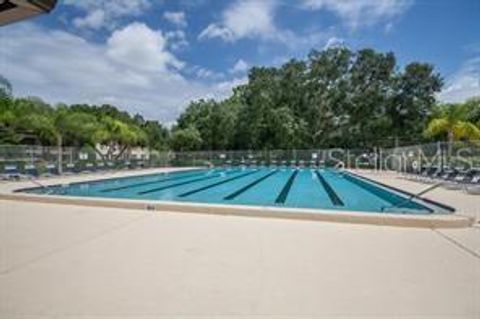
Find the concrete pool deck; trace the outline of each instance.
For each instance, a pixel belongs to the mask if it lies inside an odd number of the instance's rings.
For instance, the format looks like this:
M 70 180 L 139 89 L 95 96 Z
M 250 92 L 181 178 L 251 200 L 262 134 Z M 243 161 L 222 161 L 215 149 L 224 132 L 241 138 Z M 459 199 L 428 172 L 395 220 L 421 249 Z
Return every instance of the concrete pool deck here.
M 329 223 L 283 219 L 271 219 L 209 215 L 49 204 L 6 200 L 0 200 L 0 318 L 316 318 L 480 318 L 480 225 L 459 229 L 425 229 Z M 456 203 L 465 213 L 478 218 L 480 197 L 437 188 L 427 197 L 448 204 Z M 371 178 L 413 191 L 423 189 L 425 185 L 400 179 L 389 173 L 359 172 Z M 91 176 L 72 176 L 61 180 L 91 179 Z M 1 183 L 0 187 L 11 188 L 14 183 Z

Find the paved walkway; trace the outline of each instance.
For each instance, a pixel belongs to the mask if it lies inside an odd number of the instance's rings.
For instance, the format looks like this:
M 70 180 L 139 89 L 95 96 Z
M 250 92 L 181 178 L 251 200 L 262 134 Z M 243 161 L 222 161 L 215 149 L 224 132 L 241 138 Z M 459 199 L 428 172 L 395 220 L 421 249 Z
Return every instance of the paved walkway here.
M 437 231 L 418 229 L 240 217 L 172 213 L 0 201 L 0 318 L 280 318 L 480 318 L 480 227 Z

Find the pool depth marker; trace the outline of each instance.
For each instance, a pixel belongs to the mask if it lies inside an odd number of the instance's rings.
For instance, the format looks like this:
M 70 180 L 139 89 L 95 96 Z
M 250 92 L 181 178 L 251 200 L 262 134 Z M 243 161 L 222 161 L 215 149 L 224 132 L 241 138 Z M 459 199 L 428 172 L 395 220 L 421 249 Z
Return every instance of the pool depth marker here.
M 206 190 L 231 181 L 248 176 L 259 172 L 255 170 L 255 171 L 250 172 L 237 176 L 231 178 L 215 183 L 196 189 L 192 190 L 182 194 L 178 195 L 180 197 L 186 197 L 193 194 Z
M 319 171 L 315 171 L 316 174 L 320 182 L 325 190 L 331 201 L 335 206 L 344 206 L 344 203 L 330 185 L 320 173 Z
M 278 172 L 279 171 L 275 170 L 254 181 L 245 186 L 231 194 L 223 198 L 226 200 L 231 200 L 243 193 L 254 186 L 271 176 Z
M 289 178 L 282 190 L 278 196 L 275 201 L 275 203 L 280 204 L 284 204 L 287 198 L 289 192 L 291 188 L 295 178 L 297 176 L 298 172 L 298 170 L 295 170 Z

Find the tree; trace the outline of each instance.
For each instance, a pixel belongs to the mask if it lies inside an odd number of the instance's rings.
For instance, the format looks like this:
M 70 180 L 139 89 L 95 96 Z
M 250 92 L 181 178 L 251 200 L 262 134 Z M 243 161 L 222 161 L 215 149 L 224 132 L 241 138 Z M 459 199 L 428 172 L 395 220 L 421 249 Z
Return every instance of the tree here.
M 447 104 L 439 106 L 438 115 L 430 121 L 425 131 L 425 134 L 430 137 L 446 137 L 450 145 L 454 141 L 466 139 L 467 140 L 480 138 L 480 128 L 473 123 L 468 121 L 467 116 L 468 112 L 466 108 L 467 104 Z
M 312 51 L 308 58 L 308 68 L 305 83 L 305 96 L 307 107 L 307 111 L 303 116 L 308 123 L 310 140 L 310 147 L 324 147 L 329 145 L 331 140 L 344 140 L 343 135 L 352 136 L 343 132 L 346 128 L 350 128 L 350 114 L 352 109 L 351 98 L 349 90 L 350 82 L 349 74 L 354 56 L 353 52 L 346 48 L 333 48 L 323 51 Z
M 201 100 L 190 103 L 185 112 L 179 117 L 177 126 L 179 129 L 194 128 L 200 133 L 202 140 L 202 144 L 199 149 L 206 150 L 222 150 L 231 147 L 238 112 L 236 103 L 232 99 L 228 99 L 219 103 L 213 100 Z
M 178 129 L 173 132 L 170 142 L 171 148 L 176 151 L 195 151 L 200 149 L 202 145 L 203 141 L 200 132 L 194 127 L 189 127 L 182 129 Z
M 414 63 L 408 64 L 402 74 L 396 75 L 395 86 L 395 94 L 393 95 L 392 102 L 389 106 L 389 115 L 391 119 L 391 127 L 396 137 L 403 136 L 412 139 L 418 138 L 427 124 L 428 119 L 432 112 L 435 102 L 435 94 L 440 91 L 443 81 L 440 75 L 434 71 L 434 67 L 428 64 Z
M 0 100 L 3 99 L 10 99 L 12 96 L 12 86 L 10 82 L 4 77 L 1 74 L 0 77 Z
M 480 96 L 478 97 L 473 97 L 469 99 L 463 104 L 465 104 L 466 114 L 467 112 L 466 117 L 469 122 L 476 123 L 480 128 Z
M 136 146 L 144 146 L 147 142 L 147 137 L 144 131 L 138 126 L 126 123 L 108 116 L 101 117 L 100 124 L 101 126 L 96 134 L 97 143 L 107 146 L 107 151 L 106 158 L 111 159 L 118 159 L 126 151 L 131 147 Z M 117 155 L 114 155 L 116 151 Z
M 168 143 L 169 133 L 168 129 L 164 128 L 159 122 L 155 121 L 145 121 L 142 128 L 145 133 L 147 141 L 147 145 L 151 148 L 157 150 L 164 150 L 168 149 Z

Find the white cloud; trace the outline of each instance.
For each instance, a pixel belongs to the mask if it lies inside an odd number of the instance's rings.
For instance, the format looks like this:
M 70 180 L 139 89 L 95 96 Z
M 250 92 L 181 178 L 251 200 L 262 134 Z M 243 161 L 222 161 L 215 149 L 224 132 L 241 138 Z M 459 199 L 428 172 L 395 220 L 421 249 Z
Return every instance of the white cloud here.
M 463 64 L 459 71 L 450 78 L 447 82 L 445 89 L 439 94 L 438 98 L 444 102 L 462 102 L 471 97 L 480 97 L 480 56 L 469 60 Z
M 299 34 L 291 30 L 278 27 L 275 23 L 275 15 L 282 2 L 277 0 L 235 0 L 222 14 L 220 21 L 210 24 L 199 34 L 198 39 L 202 40 L 214 38 L 218 38 L 228 42 L 234 42 L 241 39 L 252 38 L 280 43 L 284 45 L 294 52 L 306 48 L 310 49 L 324 42 L 328 36 L 331 36 L 331 30 L 320 30 L 316 28 L 305 30 Z
M 199 34 L 199 39 L 218 38 L 231 42 L 244 38 L 253 37 L 274 38 L 277 31 L 273 21 L 275 8 L 275 1 L 267 0 L 258 1 L 256 0 L 239 0 L 224 10 L 221 21 L 209 25 Z
M 109 0 L 65 0 L 64 4 L 73 6 L 81 10 L 86 14 L 82 17 L 76 17 L 73 21 L 74 26 L 80 28 L 90 28 L 96 30 L 103 28 L 112 29 L 116 26 L 118 19 L 125 17 L 141 15 L 143 13 L 149 8 L 151 4 L 150 0 L 117 0 L 113 1 Z
M 165 72 L 169 66 L 180 70 L 183 66 L 183 63 L 174 57 L 171 53 L 166 50 L 167 45 L 166 40 L 161 31 L 156 31 L 151 29 L 144 24 L 140 23 L 132 23 L 125 28 L 115 31 L 107 41 L 107 55 L 114 60 L 127 66 L 132 69 L 136 69 L 144 71 L 159 72 Z
M 110 103 L 130 112 L 138 112 L 149 118 L 173 121 L 184 108 L 190 100 L 208 96 L 224 97 L 231 91 L 231 87 L 225 82 L 209 85 L 185 79 L 178 71 L 178 61 L 168 49 L 168 44 L 160 31 L 150 29 L 144 25 L 135 23 L 113 33 L 105 43 L 96 43 L 88 41 L 76 35 L 63 31 L 45 29 L 28 23 L 10 26 L 0 29 L 0 68 L 2 75 L 11 81 L 17 96 L 38 96 L 51 103 L 63 102 L 70 103 Z
M 345 46 L 345 42 L 343 39 L 333 36 L 328 39 L 324 47 L 324 50 L 331 48 L 341 47 Z
M 239 59 L 235 64 L 230 70 L 229 72 L 233 74 L 241 73 L 245 73 L 249 68 L 249 64 L 244 61 L 243 59 Z
M 212 71 L 208 69 L 201 67 L 199 67 L 196 71 L 195 73 L 197 77 L 202 78 L 211 78 L 215 76 L 215 73 Z
M 100 29 L 105 23 L 105 15 L 104 11 L 100 9 L 96 9 L 88 13 L 86 16 L 82 17 L 78 17 L 73 20 L 73 23 L 75 27 L 79 28 L 83 28 Z
M 208 68 L 197 65 L 190 65 L 192 66 L 188 66 L 184 71 L 186 75 L 187 74 L 193 77 L 195 77 L 199 79 L 210 81 L 210 82 L 224 80 L 225 78 L 225 74 L 220 72 L 215 71 Z
M 214 85 L 213 88 L 214 90 L 206 95 L 207 98 L 220 99 L 226 98 L 227 97 L 233 93 L 233 88 L 237 87 L 237 86 L 246 84 L 248 82 L 248 78 L 246 77 L 239 77 L 226 81 L 220 82 Z
M 174 12 L 168 11 L 163 14 L 164 18 L 171 23 L 180 28 L 184 28 L 187 26 L 187 22 L 185 12 L 180 11 L 178 12 Z
M 361 26 L 369 26 L 398 16 L 407 10 L 412 5 L 414 0 L 332 0 L 303 0 L 303 6 L 308 9 L 315 10 L 325 9 L 333 12 L 341 18 L 347 26 L 352 29 L 356 29 Z
M 173 31 L 169 31 L 165 33 L 166 38 L 168 39 L 168 43 L 170 48 L 175 51 L 178 51 L 188 47 L 189 43 L 186 36 L 185 32 L 182 30 L 177 30 Z
M 201 40 L 201 39 L 212 38 L 221 38 L 227 41 L 233 41 L 234 37 L 232 31 L 222 26 L 220 26 L 216 24 L 210 24 L 201 32 L 198 38 Z

